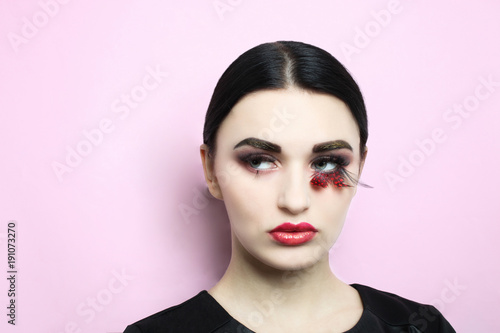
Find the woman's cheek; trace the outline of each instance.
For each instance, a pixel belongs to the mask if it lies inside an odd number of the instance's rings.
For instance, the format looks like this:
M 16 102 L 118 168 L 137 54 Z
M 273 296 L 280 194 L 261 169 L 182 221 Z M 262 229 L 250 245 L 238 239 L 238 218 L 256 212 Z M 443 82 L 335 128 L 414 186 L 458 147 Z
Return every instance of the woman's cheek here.
M 230 184 L 231 185 L 221 189 L 222 190 L 224 197 L 225 204 L 227 209 L 232 212 L 232 215 L 236 215 L 240 217 L 244 217 L 249 215 L 256 210 L 255 203 L 251 190 L 245 183 L 235 181 Z

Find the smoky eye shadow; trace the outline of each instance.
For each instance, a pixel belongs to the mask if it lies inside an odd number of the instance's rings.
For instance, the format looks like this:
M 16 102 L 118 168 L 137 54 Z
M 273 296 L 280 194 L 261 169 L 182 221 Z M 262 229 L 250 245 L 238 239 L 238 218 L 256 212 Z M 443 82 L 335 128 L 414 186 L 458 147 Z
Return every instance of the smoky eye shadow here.
M 268 154 L 256 151 L 249 151 L 247 152 L 241 152 L 237 154 L 236 155 L 237 159 L 243 162 L 247 162 L 253 158 L 263 161 L 270 162 L 274 162 L 278 159 Z
M 345 151 L 346 152 L 333 151 L 335 152 L 328 153 L 321 155 L 318 156 L 313 159 L 312 163 L 325 162 L 331 162 L 339 165 L 340 166 L 345 167 L 352 163 L 352 156 L 349 152 Z

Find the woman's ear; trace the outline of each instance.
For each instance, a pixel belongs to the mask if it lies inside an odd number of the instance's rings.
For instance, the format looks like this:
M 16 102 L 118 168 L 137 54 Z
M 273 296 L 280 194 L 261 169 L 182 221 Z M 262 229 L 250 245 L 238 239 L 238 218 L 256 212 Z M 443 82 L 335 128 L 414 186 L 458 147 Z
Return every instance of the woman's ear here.
M 223 200 L 223 196 L 216 176 L 214 170 L 214 161 L 209 154 L 209 147 L 205 144 L 200 145 L 200 154 L 204 171 L 204 174 L 207 185 L 210 192 L 214 197 L 220 200 Z

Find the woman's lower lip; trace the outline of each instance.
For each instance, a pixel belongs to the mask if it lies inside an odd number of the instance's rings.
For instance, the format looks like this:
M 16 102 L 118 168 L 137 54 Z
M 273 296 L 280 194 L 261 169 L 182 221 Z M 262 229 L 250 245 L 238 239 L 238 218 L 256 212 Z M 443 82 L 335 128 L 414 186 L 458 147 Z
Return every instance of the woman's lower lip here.
M 287 245 L 299 245 L 307 242 L 311 240 L 315 236 L 316 232 L 314 231 L 296 231 L 292 232 L 282 231 L 272 231 L 270 233 L 274 240 L 282 244 Z

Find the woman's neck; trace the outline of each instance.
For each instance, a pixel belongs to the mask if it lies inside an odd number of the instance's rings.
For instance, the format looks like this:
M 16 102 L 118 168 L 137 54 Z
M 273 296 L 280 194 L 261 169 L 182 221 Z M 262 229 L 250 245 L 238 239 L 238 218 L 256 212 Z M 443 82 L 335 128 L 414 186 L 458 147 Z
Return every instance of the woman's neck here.
M 330 269 L 328 254 L 321 258 L 313 265 L 299 270 L 280 270 L 264 264 L 241 248 L 235 248 L 233 243 L 233 252 L 229 266 L 222 278 L 209 292 L 233 317 L 249 327 L 258 327 L 263 324 L 277 325 L 285 320 L 291 323 L 295 320 L 299 323 L 308 323 L 307 318 L 318 318 L 327 317 L 332 313 L 342 312 L 347 307 L 357 306 L 358 316 L 361 302 L 355 290 L 338 279 Z
M 310 266 L 301 269 L 287 270 L 277 269 L 263 263 L 244 250 L 233 250 L 231 260 L 226 272 L 220 282 L 230 289 L 234 289 L 243 292 L 247 292 L 252 295 L 269 295 L 269 292 L 279 288 L 284 294 L 295 295 L 303 293 L 310 293 L 317 289 L 320 293 L 324 293 L 325 289 L 329 288 L 338 280 L 332 272 L 330 268 L 328 255 L 319 258 L 317 262 Z

